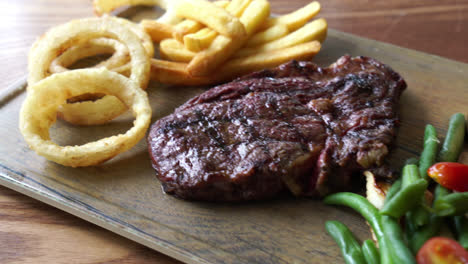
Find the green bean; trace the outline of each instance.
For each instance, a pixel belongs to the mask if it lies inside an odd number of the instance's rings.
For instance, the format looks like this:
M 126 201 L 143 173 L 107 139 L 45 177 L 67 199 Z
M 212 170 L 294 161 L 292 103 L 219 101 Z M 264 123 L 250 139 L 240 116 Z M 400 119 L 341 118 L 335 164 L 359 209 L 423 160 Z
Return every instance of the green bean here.
M 405 221 L 409 222 L 417 228 L 427 224 L 429 222 L 430 214 L 427 209 L 423 206 L 422 207 L 422 203 L 425 203 L 424 199 L 426 199 L 423 197 L 419 205 L 412 210 L 407 212 L 405 216 Z
M 432 237 L 434 237 L 440 230 L 442 223 L 443 219 L 435 215 L 431 215 L 430 219 L 428 224 L 418 229 L 417 231 L 413 232 L 413 233 L 409 240 L 409 245 L 413 253 L 416 254 L 425 242 Z
M 439 216 L 452 216 L 465 214 L 468 210 L 468 192 L 461 192 L 459 193 L 452 193 L 445 196 L 435 201 L 434 206 L 435 213 Z
M 382 228 L 385 234 L 387 241 L 386 245 L 390 248 L 391 256 L 394 263 L 415 263 L 414 257 L 409 249 L 404 242 L 403 233 L 399 224 L 395 218 L 389 216 L 383 215 L 381 218 L 382 224 Z
M 402 216 L 407 212 L 416 206 L 420 203 L 420 198 L 424 193 L 427 187 L 427 182 L 423 179 L 419 179 L 414 183 L 405 188 L 403 188 L 391 199 L 386 203 L 385 203 L 383 207 L 380 211 L 381 214 L 391 216 L 396 218 L 400 218 Z
M 350 207 L 362 215 L 370 225 L 374 232 L 378 240 L 381 251 L 381 258 L 382 260 L 386 259 L 390 260 L 390 253 L 386 245 L 385 236 L 381 224 L 381 217 L 376 208 L 362 196 L 353 193 L 345 192 L 333 194 L 324 198 L 324 203 L 330 205 L 342 205 Z M 382 263 L 386 263 L 383 260 Z M 389 261 L 388 263 L 393 263 Z
M 461 216 L 457 216 L 453 217 L 454 226 L 457 240 L 464 248 L 468 250 L 468 219 L 463 215 Z
M 409 220 L 406 215 L 405 218 L 405 222 L 404 220 L 405 226 L 405 231 L 404 233 L 406 242 L 410 245 L 410 243 L 413 237 L 415 232 L 417 232 L 418 228 L 413 221 L 409 221 Z
M 342 205 L 350 207 L 361 214 L 371 226 L 378 240 L 380 251 L 382 264 L 405 263 L 415 263 L 411 253 L 404 243 L 403 239 L 401 237 L 401 231 L 396 233 L 396 235 L 389 238 L 387 236 L 396 231 L 398 231 L 399 226 L 393 218 L 380 215 L 375 207 L 363 197 L 353 193 L 343 192 L 330 195 L 324 198 L 324 204 L 335 205 Z M 385 221 L 381 220 L 385 217 Z M 403 262 L 401 260 L 405 258 Z
M 418 158 L 412 157 L 410 158 L 409 158 L 405 161 L 405 165 L 418 165 L 420 161 Z
M 402 189 L 409 186 L 410 185 L 420 179 L 419 173 L 417 165 L 411 165 L 411 164 L 403 167 L 402 174 Z
M 456 162 L 463 148 L 464 137 L 465 131 L 465 119 L 464 115 L 460 113 L 457 113 L 451 116 L 448 129 L 443 145 L 439 153 L 438 160 L 444 162 Z
M 401 178 L 400 180 L 399 178 L 398 180 L 394 182 L 388 191 L 386 195 L 384 203 L 386 203 L 397 193 L 398 193 L 401 188 L 402 182 Z
M 434 164 L 435 160 L 436 160 L 438 144 L 437 133 L 435 129 L 432 125 L 426 125 L 425 129 L 424 138 L 424 143 L 423 150 L 420 157 L 419 162 L 419 176 L 427 181 L 429 178 L 427 174 L 427 169 Z M 418 228 L 427 224 L 428 224 L 430 217 L 430 213 L 424 208 L 425 200 L 424 194 L 420 199 L 420 204 L 405 214 L 405 218 L 406 226 L 410 230 L 407 235 L 411 237 L 414 231 Z
M 330 236 L 333 238 L 340 248 L 345 261 L 348 264 L 365 264 L 366 262 L 360 246 L 351 232 L 345 225 L 340 222 L 336 221 L 327 221 L 325 224 L 326 229 Z
M 397 218 L 403 216 L 406 212 L 410 210 L 419 204 L 423 196 L 428 184 L 426 180 L 420 178 L 418 168 L 416 165 L 407 165 L 403 168 L 402 177 L 402 185 L 400 191 L 393 196 L 388 202 L 384 203 L 383 207 L 380 211 L 381 214 L 388 215 Z
M 438 157 L 439 161 L 448 162 L 456 162 L 463 148 L 465 129 L 465 119 L 463 114 L 457 113 L 451 116 L 448 130 L 441 150 Z M 457 215 L 465 213 L 468 208 L 468 206 L 463 204 L 467 202 L 466 198 L 459 194 L 452 194 L 456 196 L 448 197 L 434 203 L 434 208 L 438 215 Z M 468 246 L 468 234 L 462 236 L 465 244 L 464 247 Z M 457 221 L 455 218 L 451 221 Z
M 409 246 L 415 255 L 422 245 L 430 238 L 436 235 L 439 231 L 443 222 L 441 218 L 434 214 L 431 214 L 428 224 L 418 229 L 410 224 L 413 223 L 407 223 L 407 227 L 409 227 L 409 231 L 413 233 L 408 236 Z M 437 185 L 435 190 L 434 197 L 434 204 L 441 199 L 450 194 L 450 191 L 440 185 Z
M 438 144 L 439 142 L 437 138 L 437 133 L 435 129 L 432 125 L 426 125 L 424 136 L 424 146 L 419 161 L 419 172 L 421 177 L 427 180 L 429 178 L 427 174 L 427 169 L 435 163 L 437 154 Z
M 380 216 L 377 209 L 368 201 L 360 195 L 354 193 L 346 192 L 340 192 L 328 196 L 324 198 L 323 203 L 330 205 L 342 205 L 350 207 L 359 213 L 368 221 L 375 233 L 377 237 L 382 237 L 384 234 L 380 224 Z
M 434 200 L 433 204 L 444 197 L 451 193 L 448 189 L 438 184 L 437 185 L 434 192 Z
M 379 264 L 380 262 L 380 256 L 379 252 L 377 248 L 372 240 L 368 239 L 363 242 L 362 248 L 362 252 L 367 263 L 370 264 Z
M 423 179 L 428 180 L 429 178 L 427 174 L 428 168 L 434 164 L 436 159 L 438 146 L 437 132 L 433 126 L 429 124 L 425 127 L 423 151 L 419 160 L 419 174 Z M 418 228 L 425 225 L 429 222 L 430 214 L 424 207 L 425 199 L 424 194 L 421 198 L 421 204 L 416 207 L 412 210 L 407 213 L 405 217 L 405 221 L 408 222 L 406 226 L 413 226 L 414 228 Z

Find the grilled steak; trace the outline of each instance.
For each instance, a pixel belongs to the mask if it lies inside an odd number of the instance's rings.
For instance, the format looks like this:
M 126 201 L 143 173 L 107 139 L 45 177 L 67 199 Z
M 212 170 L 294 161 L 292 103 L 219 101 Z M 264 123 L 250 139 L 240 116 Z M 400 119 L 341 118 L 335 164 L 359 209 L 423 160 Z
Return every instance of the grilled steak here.
M 223 201 L 255 200 L 269 198 L 287 190 L 296 195 L 313 196 L 322 196 L 330 192 L 346 189 L 354 181 L 358 180 L 363 169 L 380 167 L 395 136 L 398 123 L 397 109 L 400 95 L 406 87 L 404 80 L 389 67 L 371 58 L 344 56 L 328 68 L 321 68 L 312 63 L 292 61 L 273 69 L 257 72 L 223 85 L 217 86 L 190 100 L 169 115 L 153 124 L 148 137 L 148 144 L 153 166 L 166 192 L 187 199 Z

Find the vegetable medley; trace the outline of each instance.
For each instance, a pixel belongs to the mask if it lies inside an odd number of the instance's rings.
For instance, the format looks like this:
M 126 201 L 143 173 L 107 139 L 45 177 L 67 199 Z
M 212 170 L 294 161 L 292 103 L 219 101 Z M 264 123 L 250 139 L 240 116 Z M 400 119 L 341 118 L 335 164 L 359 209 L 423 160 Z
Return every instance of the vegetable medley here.
M 345 192 L 330 195 L 324 199 L 325 204 L 347 206 L 361 214 L 370 225 L 377 240 L 377 247 L 372 240 L 366 240 L 361 246 L 348 228 L 343 224 L 337 221 L 327 221 L 325 227 L 327 231 L 336 242 L 341 250 L 346 263 L 416 263 L 420 264 L 453 263 L 468 263 L 468 219 L 465 215 L 468 211 L 468 166 L 457 162 L 463 148 L 465 132 L 465 118 L 463 114 L 457 113 L 451 117 L 447 134 L 439 152 L 439 143 L 436 130 L 432 125 L 427 125 L 424 134 L 424 148 L 418 160 L 410 159 L 402 169 L 401 176 L 388 190 L 383 205 L 380 210 L 364 197 L 358 194 Z M 451 230 L 453 239 L 441 236 L 441 230 Z

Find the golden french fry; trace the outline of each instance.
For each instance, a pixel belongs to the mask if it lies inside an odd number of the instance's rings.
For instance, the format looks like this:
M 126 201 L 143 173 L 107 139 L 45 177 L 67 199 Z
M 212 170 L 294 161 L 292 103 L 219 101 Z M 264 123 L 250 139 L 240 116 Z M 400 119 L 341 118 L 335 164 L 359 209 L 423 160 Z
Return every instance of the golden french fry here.
M 319 41 L 310 41 L 312 42 L 303 43 L 295 46 L 277 50 L 261 52 L 253 55 L 228 61 L 224 66 L 219 69 L 219 71 L 223 77 L 239 76 L 253 71 L 257 71 L 262 69 L 274 67 L 294 59 L 301 60 L 309 59 L 315 55 L 320 51 L 321 45 Z
M 269 16 L 270 12 L 270 3 L 266 0 L 253 0 L 243 13 L 239 19 L 243 24 L 247 34 L 244 37 L 230 38 L 220 35 L 216 37 L 208 48 L 198 53 L 192 60 L 187 67 L 187 71 L 194 76 L 204 76 L 209 74 L 220 65 L 231 57 L 238 49 L 244 45 L 247 40 Z
M 305 24 L 312 18 L 319 13 L 321 8 L 319 2 L 313 2 L 291 13 L 277 17 L 268 19 L 261 29 L 264 30 L 275 25 L 279 24 L 283 24 L 287 26 L 290 32 L 294 31 L 301 27 Z
M 282 24 L 278 24 L 276 25 L 271 27 L 266 30 L 255 34 L 249 39 L 245 45 L 245 47 L 253 47 L 257 46 L 273 41 L 282 37 L 288 34 L 290 32 L 289 31 L 286 25 Z
M 225 8 L 227 12 L 228 12 L 234 16 L 236 17 L 240 17 L 244 11 L 250 4 L 253 1 L 251 0 L 232 0 Z
M 169 7 L 163 15 L 156 19 L 157 22 L 174 26 L 183 20 L 184 19 L 178 16 L 177 15 L 174 9 L 175 8 Z
M 187 67 L 187 70 L 191 75 L 196 77 L 209 75 L 212 72 L 221 64 L 229 58 L 241 45 L 238 41 L 232 39 L 222 35 L 218 35 L 212 42 L 210 46 L 206 49 L 196 54 Z
M 188 34 L 196 32 L 201 29 L 203 28 L 203 24 L 200 23 L 196 21 L 188 19 L 186 19 L 176 25 L 174 30 L 173 37 L 177 40 L 182 43 L 184 42 L 184 36 Z
M 195 77 L 190 75 L 187 69 L 188 64 L 179 62 L 174 62 L 151 59 L 151 79 L 158 82 L 176 85 L 193 85 L 197 86 L 214 84 L 235 78 L 247 73 L 277 66 L 293 59 L 303 60 L 309 59 L 318 53 L 321 47 L 320 42 L 316 41 L 312 41 L 291 47 L 279 50 L 272 51 L 268 51 L 241 58 L 230 60 L 225 64 L 214 74 L 207 76 Z
M 326 38 L 327 30 L 327 24 L 326 20 L 322 18 L 313 21 L 307 24 L 301 28 L 281 38 L 271 42 L 256 47 L 250 48 L 245 48 L 238 51 L 235 55 L 236 58 L 243 57 L 256 53 L 274 50 L 282 49 L 293 46 L 313 40 L 317 40 L 321 42 Z
M 148 33 L 154 42 L 158 43 L 164 39 L 167 39 L 172 37 L 174 31 L 174 27 L 171 25 L 163 23 L 153 20 L 141 20 L 140 24 L 146 33 Z
M 177 40 L 182 43 L 184 42 L 184 36 L 188 34 L 196 32 L 204 27 L 203 24 L 200 23 L 196 21 L 190 19 L 186 19 L 177 24 L 174 29 L 173 37 Z M 220 1 L 215 1 L 214 4 L 220 7 L 225 8 L 230 2 L 226 0 L 218 0 Z
M 178 41 L 174 39 L 171 38 L 169 39 L 162 40 L 159 47 L 160 53 L 162 59 L 166 59 L 171 61 L 180 62 L 190 62 L 195 55 L 196 54 L 186 49 L 184 45 Z
M 223 35 L 234 38 L 245 37 L 246 33 L 244 27 L 237 17 L 232 15 L 224 9 L 206 0 L 182 0 L 176 4 L 175 9 L 178 16 L 191 19 L 202 23 Z
M 207 48 L 218 34 L 217 32 L 209 28 L 204 28 L 195 33 L 184 35 L 184 41 L 185 47 L 189 50 L 194 52 L 198 52 L 202 50 Z M 240 17 L 243 12 L 252 0 L 232 0 L 225 8 L 228 12 L 237 17 Z
M 204 28 L 198 31 L 198 32 L 185 35 L 183 39 L 186 49 L 193 52 L 198 52 L 206 48 L 210 45 L 213 40 L 218 34 L 217 32 L 212 30 L 209 28 Z
M 218 6 L 224 8 L 225 8 L 229 5 L 231 1 L 227 0 L 217 0 L 219 1 L 214 1 L 213 3 Z
M 244 26 L 248 37 L 252 36 L 261 26 L 268 18 L 270 15 L 270 3 L 266 0 L 254 0 L 244 11 L 240 17 L 240 21 Z
M 162 83 L 176 85 L 182 85 L 197 86 L 213 84 L 218 82 L 217 75 L 206 76 L 200 77 L 194 77 L 189 74 L 186 69 L 187 65 L 186 63 L 166 61 L 155 59 L 151 59 L 151 80 Z
M 219 34 L 209 28 L 204 28 L 195 33 L 184 35 L 184 40 L 185 48 L 177 43 L 171 40 L 167 40 L 162 43 L 160 47 L 161 54 L 164 59 L 168 59 L 173 61 L 182 62 L 187 62 L 191 60 L 196 54 L 192 52 L 198 52 L 208 47 L 216 36 Z M 248 5 L 253 1 L 251 0 L 232 0 L 225 8 L 233 14 L 241 16 L 244 11 Z M 229 41 L 225 37 L 222 41 L 218 40 L 220 42 L 227 44 Z M 187 20 L 180 23 L 181 24 L 187 24 L 187 22 L 192 20 Z M 255 13 L 251 11 L 248 12 L 252 13 L 248 16 L 255 16 Z M 249 10 L 255 10 L 255 6 Z M 214 2 L 219 5 L 221 2 Z M 243 19 L 247 20 L 245 16 Z M 257 22 L 261 24 L 261 21 Z

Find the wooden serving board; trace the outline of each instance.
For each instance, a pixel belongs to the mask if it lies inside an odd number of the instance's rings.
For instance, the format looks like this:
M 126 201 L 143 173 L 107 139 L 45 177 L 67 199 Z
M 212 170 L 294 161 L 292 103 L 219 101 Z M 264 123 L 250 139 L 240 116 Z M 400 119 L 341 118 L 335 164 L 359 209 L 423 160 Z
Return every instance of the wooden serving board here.
M 74 169 L 52 163 L 37 155 L 27 147 L 18 129 L 18 119 L 20 106 L 25 97 L 25 91 L 17 90 L 24 86 L 23 80 L 0 97 L 0 133 L 3 138 L 0 148 L 0 184 L 13 189 L 61 209 L 187 263 L 342 263 L 342 258 L 338 248 L 324 230 L 324 221 L 333 219 L 344 221 L 362 240 L 371 237 L 366 224 L 360 216 L 347 209 L 325 206 L 320 201 L 302 198 L 284 197 L 269 201 L 237 204 L 221 204 L 183 201 L 163 193 L 152 169 L 144 140 L 131 150 L 100 166 Z M 438 57 L 330 30 L 323 49 L 313 61 L 323 66 L 328 65 L 344 54 L 363 55 L 373 57 L 391 66 L 405 78 L 409 87 L 403 94 L 401 102 L 401 116 L 402 122 L 396 146 L 391 155 L 391 164 L 398 169 L 406 158 L 417 155 L 421 151 L 424 126 L 429 122 L 436 127 L 440 135 L 444 135 L 449 117 L 456 112 L 468 113 L 468 65 Z M 96 127 L 74 127 L 60 121 L 51 129 L 52 139 L 61 144 L 79 144 L 124 131 L 131 126 L 132 118 L 123 117 L 107 125 Z M 187 87 L 174 88 L 152 83 L 148 90 L 153 110 L 153 121 L 171 113 L 173 109 L 192 97 L 204 91 L 204 89 Z

